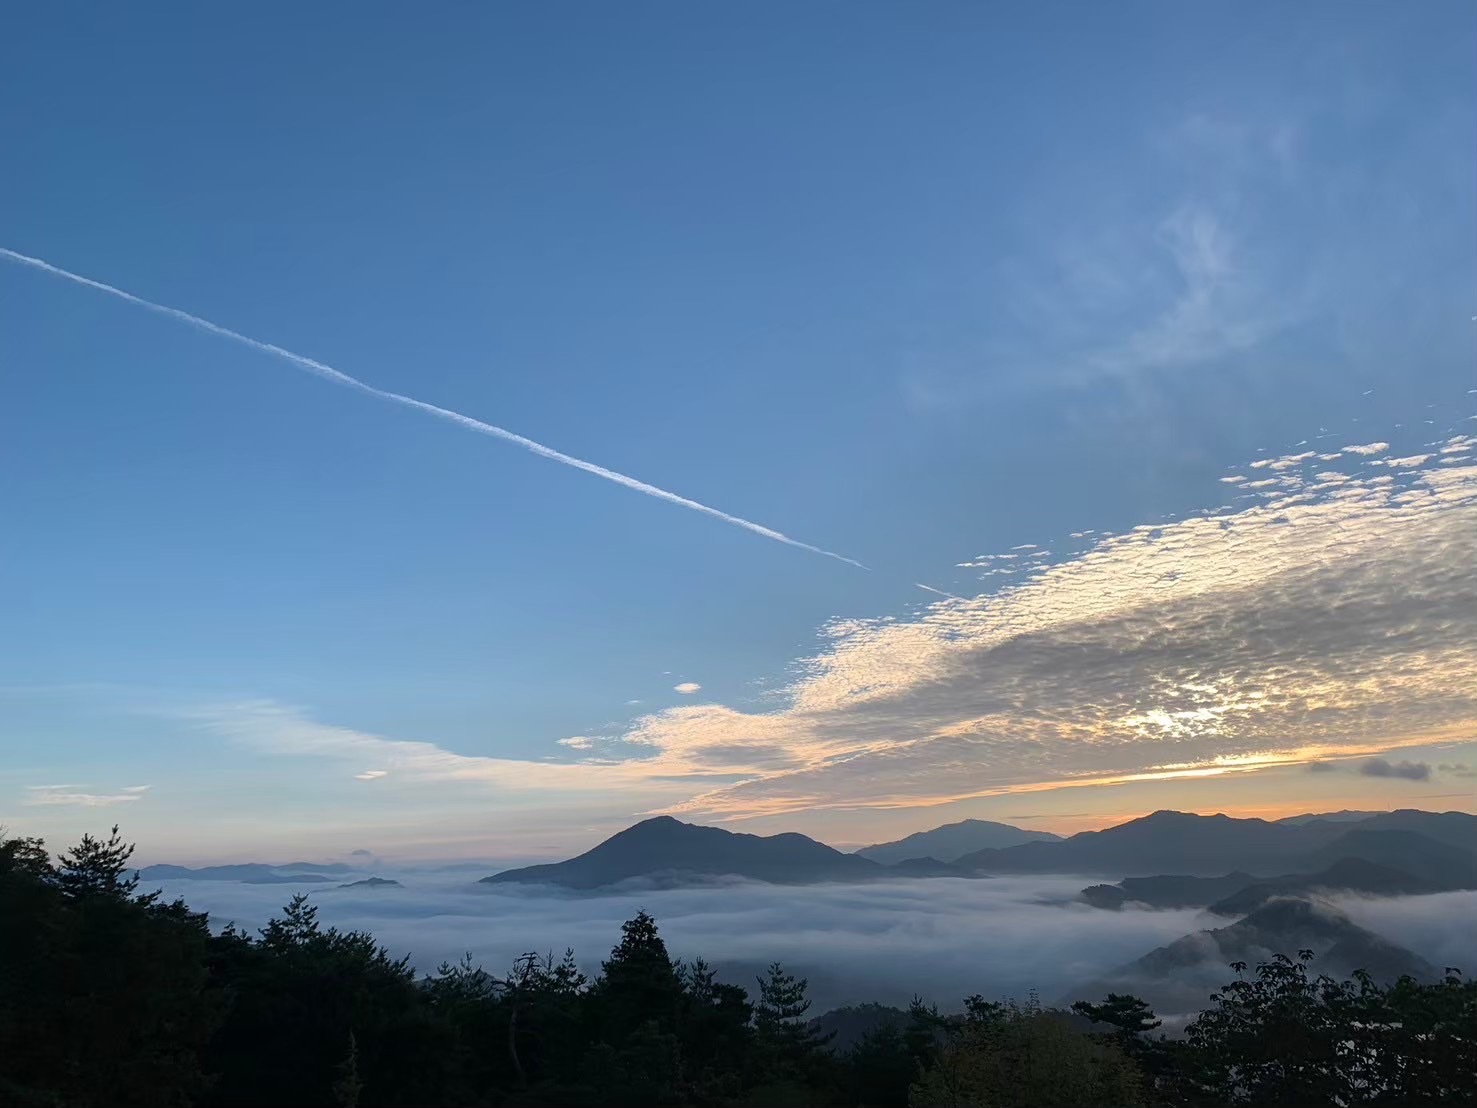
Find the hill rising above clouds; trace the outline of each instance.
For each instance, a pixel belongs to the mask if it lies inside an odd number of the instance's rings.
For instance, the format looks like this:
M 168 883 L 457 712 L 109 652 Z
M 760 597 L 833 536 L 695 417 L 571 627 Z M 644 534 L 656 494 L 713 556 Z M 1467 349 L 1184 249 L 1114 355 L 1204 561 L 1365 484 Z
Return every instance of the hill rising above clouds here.
M 1206 905 L 1271 879 L 1286 882 L 1304 874 L 1354 882 L 1339 886 L 1374 892 L 1367 866 L 1361 876 L 1337 865 L 1351 858 L 1399 872 L 1377 878 L 1376 885 L 1425 891 L 1477 887 L 1473 852 L 1452 843 L 1465 835 L 1477 842 L 1477 817 L 1456 813 L 1394 812 L 1355 821 L 1317 819 L 1301 824 L 1164 811 L 1107 829 L 974 851 L 948 862 L 912 853 L 927 837 L 955 825 L 849 855 L 795 832 L 762 837 L 658 817 L 639 822 L 569 861 L 513 869 L 482 879 L 489 884 L 550 884 L 578 890 L 598 889 L 637 879 L 675 886 L 734 877 L 780 884 L 1003 874 L 1109 874 L 1117 878 L 1147 878 L 1121 896 L 1102 887 L 1105 901 L 1130 899 L 1158 905 Z M 1035 834 L 1003 825 L 987 825 L 982 834 Z M 907 857 L 883 864 L 897 853 Z
M 145 884 L 157 881 L 236 881 L 253 884 L 296 884 L 329 882 L 333 877 L 354 872 L 353 867 L 339 863 L 322 864 L 302 863 L 279 865 L 256 863 L 243 863 L 194 868 L 164 864 L 147 866 L 138 871 L 140 880 Z
M 1303 899 L 1272 899 L 1229 926 L 1194 932 L 1156 949 L 1102 977 L 1079 986 L 1067 1000 L 1102 997 L 1110 992 L 1130 993 L 1146 1000 L 1161 1014 L 1185 1013 L 1202 1008 L 1209 993 L 1227 982 L 1230 962 L 1243 962 L 1253 966 L 1280 953 L 1290 956 L 1301 950 L 1313 951 L 1313 972 L 1344 978 L 1363 968 L 1378 982 L 1388 984 L 1406 974 L 1420 981 L 1437 980 L 1437 969 L 1415 953 L 1358 925 L 1331 905 Z
M 1477 843 L 1477 816 L 1457 812 L 1437 813 L 1403 810 L 1356 820 L 1317 819 L 1295 823 L 1162 811 L 1103 830 L 1083 832 L 1058 842 L 1035 842 L 1007 848 L 976 851 L 954 860 L 959 867 L 987 873 L 1042 873 L 1105 874 L 1120 878 L 1177 875 L 1212 877 L 1240 871 L 1254 875 L 1320 871 L 1344 858 L 1360 858 L 1401 870 L 1446 888 L 1474 887 L 1472 844 Z
M 1005 848 L 1038 841 L 1049 842 L 1060 841 L 1061 837 L 1052 833 L 1028 830 L 1002 823 L 973 819 L 968 819 L 907 836 L 900 840 L 867 846 L 854 852 L 858 855 L 883 864 L 894 864 L 913 859 L 929 858 L 942 862 L 953 862 L 965 855 L 982 849 Z
M 684 884 L 725 877 L 736 877 L 781 884 L 866 880 L 888 875 L 887 867 L 852 854 L 847 854 L 796 833 L 759 836 L 684 823 L 664 815 L 643 821 L 609 838 L 585 853 L 563 862 L 513 869 L 482 879 L 484 883 L 550 884 L 578 890 L 592 890 L 639 878 L 666 884 Z

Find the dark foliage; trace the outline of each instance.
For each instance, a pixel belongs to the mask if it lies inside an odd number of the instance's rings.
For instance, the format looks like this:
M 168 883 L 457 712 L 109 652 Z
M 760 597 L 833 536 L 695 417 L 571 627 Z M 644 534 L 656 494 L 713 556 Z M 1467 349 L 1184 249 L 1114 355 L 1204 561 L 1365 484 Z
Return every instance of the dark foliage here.
M 39 840 L 0 837 L 0 1106 L 55 1108 L 293 1105 L 374 1108 L 382 1106 L 685 1105 L 987 1106 L 1154 1105 L 1411 1105 L 1469 1102 L 1477 1069 L 1477 988 L 1452 969 L 1440 983 L 1379 986 L 1365 973 L 1343 981 L 1309 975 L 1307 951 L 1237 972 L 1178 1040 L 1164 1037 L 1154 1013 L 1136 997 L 1113 994 L 1070 1013 L 972 995 L 957 1016 L 916 1001 L 907 1013 L 868 1004 L 813 1021 L 805 981 L 773 964 L 754 992 L 718 980 L 705 962 L 675 963 L 648 913 L 631 919 L 593 982 L 580 971 L 572 954 L 524 954 L 500 977 L 464 959 L 421 979 L 367 934 L 322 926 L 308 897 L 297 896 L 255 936 L 230 927 L 213 936 L 203 915 L 140 890 L 117 829 L 105 841 L 89 837 L 54 863 Z M 848 1029 L 839 1047 L 829 1029 Z
M 205 916 L 190 912 L 182 902 L 159 904 L 155 895 L 138 895 L 126 869 L 132 848 L 120 842 L 116 828 L 105 842 L 87 837 L 53 867 L 40 840 L 9 840 L 0 845 L 0 1103 L 98 1108 L 195 1104 L 208 1088 L 203 1055 L 227 1007 L 207 968 L 210 938 Z

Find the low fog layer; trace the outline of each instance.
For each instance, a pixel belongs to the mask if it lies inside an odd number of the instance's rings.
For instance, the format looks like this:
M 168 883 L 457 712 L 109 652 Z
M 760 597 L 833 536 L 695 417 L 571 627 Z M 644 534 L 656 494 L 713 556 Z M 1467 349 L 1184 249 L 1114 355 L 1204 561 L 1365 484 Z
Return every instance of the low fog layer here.
M 752 987 L 754 974 L 774 958 L 810 979 L 815 1011 L 871 1000 L 904 1006 L 915 993 L 952 1009 L 968 993 L 1023 997 L 1034 988 L 1047 1002 L 1190 931 L 1226 923 L 1195 910 L 1098 910 L 1070 901 L 1087 880 L 1068 877 L 1019 877 L 984 880 L 937 879 L 796 888 L 747 883 L 584 896 L 513 886 L 478 886 L 459 874 L 379 870 L 377 875 L 401 881 L 402 888 L 350 889 L 305 884 L 324 924 L 366 930 L 425 973 L 467 952 L 492 971 L 502 971 L 520 952 L 574 949 L 583 968 L 593 973 L 618 939 L 620 924 L 642 907 L 654 915 L 675 958 L 707 957 L 724 978 Z M 1476 944 L 1465 925 L 1477 911 L 1477 892 L 1341 905 L 1361 923 L 1437 963 L 1477 968 Z M 297 890 L 293 886 L 187 881 L 165 883 L 165 892 L 211 914 L 213 926 L 260 927 Z
M 1463 890 L 1420 896 L 1377 898 L 1346 896 L 1333 898 L 1333 903 L 1359 925 L 1407 948 L 1425 958 L 1439 970 L 1448 967 L 1459 968 L 1469 977 L 1477 977 L 1477 933 L 1471 922 L 1477 919 L 1477 890 Z

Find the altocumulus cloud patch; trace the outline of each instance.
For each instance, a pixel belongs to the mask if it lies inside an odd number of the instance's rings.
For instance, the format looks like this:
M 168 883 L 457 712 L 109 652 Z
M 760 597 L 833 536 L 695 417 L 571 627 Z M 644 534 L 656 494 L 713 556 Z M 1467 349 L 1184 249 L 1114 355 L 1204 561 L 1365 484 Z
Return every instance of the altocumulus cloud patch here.
M 910 618 L 838 620 L 827 628 L 827 649 L 795 664 L 800 677 L 763 702 L 782 706 L 762 712 L 709 702 L 673 705 L 604 734 L 574 736 L 558 758 L 537 760 L 461 755 L 430 742 L 387 738 L 314 721 L 303 711 L 264 700 L 200 708 L 196 718 L 217 734 L 280 754 L 317 757 L 388 770 L 399 788 L 456 780 L 500 794 L 622 795 L 629 810 L 666 811 L 703 819 L 785 814 L 825 807 L 892 807 L 1103 781 L 1226 773 L 1265 766 L 1369 755 L 1469 736 L 1477 722 L 1477 501 L 1477 464 L 1372 467 L 1364 444 L 1332 461 L 1306 451 L 1267 460 L 1268 487 L 1236 486 L 1230 508 L 1103 538 L 1075 557 L 1028 567 L 1005 589 L 968 599 L 941 599 Z

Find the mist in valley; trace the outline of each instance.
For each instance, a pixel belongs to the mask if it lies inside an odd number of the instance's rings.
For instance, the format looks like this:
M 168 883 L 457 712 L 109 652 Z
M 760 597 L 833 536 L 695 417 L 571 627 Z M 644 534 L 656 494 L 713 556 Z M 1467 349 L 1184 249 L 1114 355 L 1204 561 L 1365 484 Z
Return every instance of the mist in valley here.
M 230 922 L 253 930 L 265 924 L 295 892 L 308 892 L 323 925 L 369 931 L 396 956 L 407 955 L 422 974 L 467 954 L 492 972 L 501 972 L 521 953 L 573 950 L 582 967 L 593 976 L 620 936 L 620 925 L 643 907 L 655 917 L 674 958 L 706 958 L 723 979 L 752 988 L 755 975 L 775 959 L 809 980 L 814 1012 L 870 1000 L 904 1007 L 915 994 L 953 1010 L 967 994 L 1024 998 L 1033 990 L 1049 1003 L 1185 934 L 1234 922 L 1196 909 L 1095 909 L 1075 899 L 1090 877 L 1024 876 L 972 880 L 943 878 L 796 887 L 733 880 L 677 889 L 629 885 L 603 894 L 574 894 L 536 886 L 480 886 L 463 874 L 421 869 L 375 869 L 375 875 L 400 881 L 400 887 L 340 888 L 334 883 L 254 885 L 228 881 L 172 881 L 161 884 L 167 897 L 181 896 L 196 910 L 208 911 L 216 930 Z M 1421 955 L 1438 967 L 1477 968 L 1477 941 L 1468 924 L 1477 914 L 1477 891 L 1379 899 L 1340 897 L 1334 903 L 1357 923 Z M 1233 972 L 1207 967 L 1206 981 L 1230 980 Z

